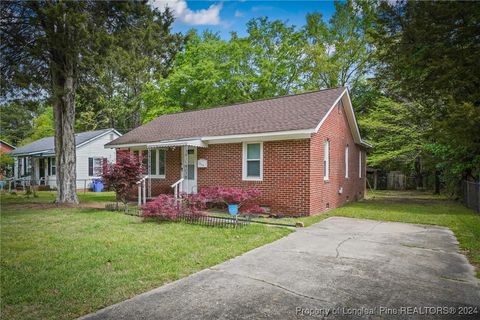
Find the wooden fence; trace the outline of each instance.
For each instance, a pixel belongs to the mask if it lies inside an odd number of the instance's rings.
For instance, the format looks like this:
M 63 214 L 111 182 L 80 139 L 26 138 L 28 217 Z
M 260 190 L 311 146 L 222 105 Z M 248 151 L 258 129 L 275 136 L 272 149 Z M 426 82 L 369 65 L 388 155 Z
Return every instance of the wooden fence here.
M 478 213 L 480 213 L 480 182 L 466 181 L 463 182 L 464 190 L 464 199 L 463 199 L 466 206 L 474 210 Z

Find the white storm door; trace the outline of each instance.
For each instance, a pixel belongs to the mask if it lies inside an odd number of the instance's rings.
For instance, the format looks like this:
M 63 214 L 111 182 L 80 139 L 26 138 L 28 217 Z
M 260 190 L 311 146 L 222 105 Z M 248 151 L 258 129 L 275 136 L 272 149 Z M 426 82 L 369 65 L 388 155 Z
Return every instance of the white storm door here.
M 183 176 L 184 180 L 182 185 L 183 187 L 183 192 L 190 194 L 197 192 L 197 151 L 196 147 L 192 147 L 184 146 L 182 152 L 182 166 Z

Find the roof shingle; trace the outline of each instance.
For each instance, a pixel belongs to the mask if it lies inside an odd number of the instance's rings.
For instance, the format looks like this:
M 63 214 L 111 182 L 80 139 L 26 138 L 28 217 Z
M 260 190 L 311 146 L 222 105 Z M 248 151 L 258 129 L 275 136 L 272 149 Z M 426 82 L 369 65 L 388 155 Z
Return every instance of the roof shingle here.
M 345 91 L 344 87 L 317 91 L 250 102 L 194 111 L 163 115 L 139 127 L 112 141 L 106 145 L 118 145 L 155 142 L 169 140 L 204 137 L 205 136 L 217 136 L 260 133 L 307 129 L 315 128 L 327 113 L 339 96 Z
M 55 152 L 54 141 L 54 137 L 47 137 L 35 141 L 29 144 L 19 147 L 10 153 L 13 155 L 21 155 L 42 152 L 46 154 L 52 154 Z M 77 146 L 106 132 L 113 129 L 103 129 L 101 130 L 91 131 L 79 133 L 75 134 L 75 141 Z

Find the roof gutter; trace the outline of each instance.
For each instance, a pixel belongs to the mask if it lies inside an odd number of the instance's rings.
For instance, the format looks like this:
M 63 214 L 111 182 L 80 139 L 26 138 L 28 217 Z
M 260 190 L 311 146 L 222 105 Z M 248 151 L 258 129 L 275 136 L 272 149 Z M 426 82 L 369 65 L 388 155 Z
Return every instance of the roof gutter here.
M 310 138 L 315 131 L 313 127 L 312 129 L 293 130 L 281 131 L 267 132 L 247 134 L 211 136 L 184 138 L 173 140 L 153 141 L 140 143 L 110 144 L 105 145 L 106 148 L 120 148 L 143 147 L 147 147 L 152 145 L 176 142 L 177 143 L 183 143 L 187 141 L 199 140 L 207 144 L 233 143 L 247 141 L 266 141 L 277 140 L 300 139 L 305 139 Z

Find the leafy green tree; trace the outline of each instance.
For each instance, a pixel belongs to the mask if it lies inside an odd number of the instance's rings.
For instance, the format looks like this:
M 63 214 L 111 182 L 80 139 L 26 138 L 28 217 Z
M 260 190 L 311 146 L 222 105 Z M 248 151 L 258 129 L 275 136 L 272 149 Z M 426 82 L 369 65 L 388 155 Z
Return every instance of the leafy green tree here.
M 320 13 L 307 14 L 307 23 L 303 29 L 307 36 L 308 44 L 306 48 L 306 55 L 307 63 L 306 67 L 307 79 L 305 83 L 307 89 L 328 88 L 348 85 L 354 96 L 363 93 L 357 91 L 358 82 L 366 78 L 371 69 L 373 48 L 371 39 L 367 31 L 371 24 L 373 17 L 373 6 L 367 1 L 355 1 L 350 0 L 343 2 L 335 1 L 335 11 L 328 23 L 323 20 Z
M 376 26 L 370 30 L 377 49 L 377 57 L 380 62 L 377 66 L 377 81 L 382 91 L 403 100 L 415 102 L 418 106 L 415 110 L 416 118 L 422 119 L 423 125 L 431 128 L 424 142 L 434 159 L 437 176 L 442 172 L 448 186 L 454 191 L 460 179 L 469 178 L 479 178 L 480 170 L 478 159 L 480 152 L 480 136 L 477 131 L 480 126 L 480 94 L 478 90 L 480 83 L 480 69 L 478 63 L 480 24 L 480 8 L 476 3 L 470 2 L 407 1 L 391 5 L 382 2 L 378 8 Z
M 13 170 L 14 161 L 13 157 L 9 154 L 0 152 L 0 176 L 3 180 L 3 177 L 9 177 L 13 175 Z
M 0 28 L 2 41 L 1 51 L 2 57 L 2 95 L 13 97 L 25 96 L 30 93 L 47 96 L 53 105 L 55 124 L 55 144 L 57 167 L 57 203 L 78 203 L 75 187 L 76 174 L 75 167 L 75 140 L 74 136 L 75 114 L 75 100 L 79 84 L 89 82 L 95 74 L 95 67 L 101 62 L 116 40 L 115 36 L 122 35 L 135 39 L 137 32 L 143 32 L 140 21 L 147 19 L 155 20 L 162 14 L 153 10 L 146 2 L 128 1 L 121 2 L 111 1 L 86 1 L 12 1 L 2 4 L 1 9 L 2 24 Z M 137 84 L 141 79 L 132 80 Z M 166 15 L 171 15 L 167 9 Z
M 147 113 L 150 106 L 146 106 L 142 98 L 144 90 L 151 91 L 146 84 L 156 82 L 158 78 L 165 78 L 169 73 L 176 54 L 182 47 L 185 38 L 179 33 L 171 33 L 171 27 L 174 20 L 169 11 L 161 13 L 157 11 L 145 12 L 135 20 L 131 21 L 129 28 L 123 29 L 113 35 L 113 42 L 100 63 L 96 64 L 91 76 L 92 81 L 84 82 L 79 89 L 79 94 L 81 101 L 78 110 L 83 114 L 83 121 L 79 121 L 79 126 L 98 127 L 114 127 L 124 132 L 131 130 L 141 124 L 143 115 Z
M 54 135 L 54 126 L 53 109 L 51 106 L 47 106 L 43 112 L 37 117 L 33 119 L 33 126 L 31 134 L 25 139 L 19 145 L 24 145 L 40 139 Z
M 33 123 L 33 119 L 37 112 L 38 106 L 40 104 L 30 101 L 23 102 L 17 101 L 10 101 L 0 105 L 0 138 L 16 146 L 20 144 L 22 140 L 26 139 L 31 133 Z
M 296 30 L 295 26 L 289 26 L 285 23 L 279 20 L 269 21 L 268 18 L 257 18 L 251 20 L 247 23 L 248 41 L 251 48 L 251 54 L 245 62 L 250 64 L 252 69 L 253 81 L 256 87 L 256 91 L 253 97 L 256 99 L 294 93 L 302 89 L 302 73 L 304 69 L 304 60 L 306 39 L 303 32 Z
M 412 170 L 417 157 L 424 153 L 423 133 L 421 128 L 415 125 L 414 116 L 414 105 L 396 102 L 386 97 L 379 97 L 369 109 L 367 113 L 358 118 L 359 125 L 365 133 L 364 138 L 373 143 L 374 147 L 368 157 L 369 165 L 377 168 L 381 168 L 387 170 L 396 170 L 401 169 L 408 170 Z
M 161 115 L 173 113 L 182 111 L 181 107 L 175 106 L 171 106 L 165 103 L 165 99 L 164 95 L 160 89 L 153 83 L 150 82 L 146 84 L 141 96 L 145 112 L 146 113 L 142 116 L 143 122 L 148 122 Z

